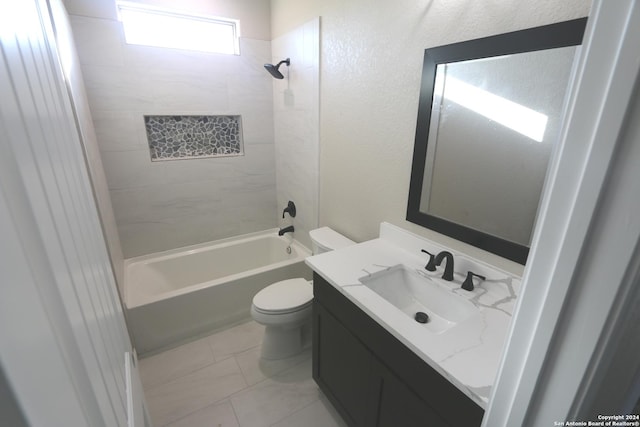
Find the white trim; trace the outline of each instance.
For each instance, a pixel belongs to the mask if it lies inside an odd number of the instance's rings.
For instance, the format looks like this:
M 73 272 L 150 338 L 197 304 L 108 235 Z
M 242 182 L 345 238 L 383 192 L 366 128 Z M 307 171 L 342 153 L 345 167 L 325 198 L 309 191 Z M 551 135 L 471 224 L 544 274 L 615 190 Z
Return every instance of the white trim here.
M 614 155 L 616 151 L 633 143 L 621 138 L 638 74 L 637 44 L 640 19 L 636 2 L 632 0 L 607 2 L 596 0 L 593 5 L 586 32 L 577 75 L 574 79 L 560 147 L 550 169 L 549 185 L 544 194 L 539 223 L 534 234 L 531 252 L 523 279 L 523 289 L 483 426 L 553 425 L 553 421 L 565 421 L 588 368 L 592 353 L 598 348 L 598 338 L 606 323 L 608 313 L 616 308 L 618 289 L 625 283 L 624 276 L 637 240 L 640 218 L 637 214 L 624 216 L 624 222 L 610 223 L 621 210 L 611 211 L 603 200 L 638 204 L 637 192 L 606 176 L 622 167 L 640 183 L 640 171 Z M 620 232 L 616 241 L 611 242 L 610 233 Z M 610 234 L 601 234 L 604 228 Z

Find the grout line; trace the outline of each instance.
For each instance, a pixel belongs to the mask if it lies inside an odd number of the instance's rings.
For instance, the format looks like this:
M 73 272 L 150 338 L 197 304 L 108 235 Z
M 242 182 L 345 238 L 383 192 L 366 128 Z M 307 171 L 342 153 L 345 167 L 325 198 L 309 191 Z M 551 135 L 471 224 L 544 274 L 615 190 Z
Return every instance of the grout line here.
M 181 378 L 191 374 L 197 371 L 208 367 L 218 362 L 214 359 L 213 352 L 207 342 L 207 347 L 209 350 L 211 358 L 210 357 L 209 362 L 203 365 L 194 366 L 178 376 L 166 379 L 160 382 L 156 383 L 149 384 L 148 386 L 143 383 L 143 390 L 145 391 L 156 387 L 162 385 L 166 384 Z M 175 348 L 167 351 L 167 352 L 176 350 L 178 347 Z M 164 353 L 160 353 L 156 356 L 163 354 Z M 192 343 L 188 343 L 187 346 Z
M 180 417 L 165 424 L 160 427 L 165 427 L 169 425 L 178 421 L 179 420 L 195 413 L 209 407 L 221 404 L 227 399 L 232 406 L 233 409 L 233 405 L 230 399 L 231 395 L 226 395 L 212 402 L 205 406 L 196 409 Z M 250 387 L 247 382 L 242 375 L 240 367 L 237 361 L 238 360 L 234 360 L 240 372 L 242 377 L 245 384 L 245 387 L 237 391 L 238 392 L 245 390 Z M 239 424 L 239 421 L 234 407 L 234 414 Z
M 256 349 L 260 344 L 255 345 L 246 349 L 226 355 L 223 359 L 217 360 L 210 337 L 225 330 L 222 330 L 199 339 L 206 339 L 206 345 L 210 352 L 211 359 L 210 363 L 191 369 L 179 376 L 163 382 L 155 384 L 147 388 L 143 387 L 145 393 L 155 388 L 181 379 L 198 371 L 209 367 L 214 364 L 223 362 L 232 357 L 236 366 L 245 384 L 243 388 L 212 402 L 208 405 L 190 412 L 164 425 L 165 427 L 197 412 L 207 408 L 222 404 L 226 401 L 230 403 L 237 423 L 240 425 L 237 409 L 231 399 L 242 393 L 259 386 L 267 381 L 285 374 L 303 363 L 307 363 L 310 358 L 305 358 L 293 364 L 287 368 L 263 379 L 254 384 L 250 384 L 245 373 L 242 368 L 237 356 L 248 351 Z M 318 399 L 315 399 L 297 410 L 286 415 L 274 423 L 277 423 L 311 405 L 319 400 L 321 396 L 320 393 Z M 249 322 L 244 322 L 230 328 L 244 324 Z M 177 347 L 168 351 L 180 348 Z M 256 362 L 259 363 L 259 356 Z
M 242 427 L 240 423 L 240 420 L 238 416 L 237 411 L 234 404 L 233 403 L 231 399 L 232 398 L 228 398 L 237 423 L 238 425 L 238 426 Z
M 228 396 L 229 400 L 233 397 L 235 397 L 239 394 L 249 389 L 254 388 L 263 383 L 270 380 L 273 380 L 273 378 L 281 375 L 298 366 L 303 363 L 304 363 L 309 359 L 304 359 L 297 363 L 284 370 L 277 373 L 270 377 L 266 377 L 263 379 L 254 384 L 250 385 L 244 389 L 243 390 L 239 390 L 235 392 Z
M 227 400 L 230 405 L 234 414 L 234 416 L 239 426 L 239 422 L 233 406 L 228 398 L 225 398 L 214 402 L 204 407 L 200 408 L 188 413 L 181 417 L 161 426 L 156 427 L 167 427 L 196 413 L 215 406 L 223 405 Z
M 240 423 L 239 417 L 237 415 L 236 409 L 232 399 L 241 393 L 246 391 L 250 389 L 256 388 L 257 386 L 270 380 L 273 381 L 273 378 L 282 375 L 291 370 L 308 361 L 308 359 L 304 359 L 284 370 L 277 373 L 270 377 L 267 377 L 260 381 L 242 390 L 233 393 L 227 397 L 229 400 L 234 410 L 234 413 L 240 427 L 244 427 Z M 303 407 L 288 414 L 268 426 L 272 426 L 282 421 L 288 417 L 298 412 L 316 402 L 320 400 L 321 396 L 319 393 L 318 398 L 313 400 Z M 319 387 L 318 390 L 320 392 Z
M 163 352 L 149 356 L 149 358 L 159 356 L 165 353 L 172 352 L 177 350 L 184 346 L 190 345 L 198 341 L 204 340 L 209 351 L 210 361 L 202 365 L 192 367 L 180 375 L 175 377 L 169 378 L 159 382 L 145 385 L 143 381 L 143 390 L 147 391 L 161 385 L 166 384 L 205 368 L 217 363 L 222 362 L 243 352 L 251 350 L 260 345 L 258 344 L 249 348 L 236 353 L 229 354 L 220 359 L 217 360 L 215 352 L 211 343 L 210 337 L 224 331 L 250 322 L 251 321 L 245 321 L 245 322 L 234 325 L 228 328 L 217 331 L 209 335 L 203 336 L 194 341 L 190 341 L 179 346 L 168 349 Z M 236 363 L 238 366 L 245 382 L 248 386 L 248 383 L 236 358 Z
M 236 362 L 238 365 L 242 376 L 244 380 L 247 385 L 247 388 L 251 386 L 252 385 L 250 385 L 244 370 L 243 369 L 238 360 L 236 355 L 240 353 L 238 353 L 233 355 L 234 359 L 235 357 Z
M 286 415 L 282 418 L 270 424 L 269 427 L 273 427 L 273 426 L 298 413 L 302 411 L 312 405 L 316 403 L 320 400 L 320 396 L 319 398 L 310 402 L 306 405 Z

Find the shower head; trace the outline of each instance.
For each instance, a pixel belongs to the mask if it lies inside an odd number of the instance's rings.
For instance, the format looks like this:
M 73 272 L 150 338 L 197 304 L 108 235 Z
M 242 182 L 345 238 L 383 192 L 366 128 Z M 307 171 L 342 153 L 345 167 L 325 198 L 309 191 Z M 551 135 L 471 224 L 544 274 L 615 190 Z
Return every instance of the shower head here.
M 277 65 L 269 64 L 264 64 L 264 68 L 275 78 L 278 79 L 282 79 L 284 78 L 283 74 L 279 71 L 279 68 L 283 63 L 287 65 L 287 68 L 290 64 L 290 58 L 280 61 Z

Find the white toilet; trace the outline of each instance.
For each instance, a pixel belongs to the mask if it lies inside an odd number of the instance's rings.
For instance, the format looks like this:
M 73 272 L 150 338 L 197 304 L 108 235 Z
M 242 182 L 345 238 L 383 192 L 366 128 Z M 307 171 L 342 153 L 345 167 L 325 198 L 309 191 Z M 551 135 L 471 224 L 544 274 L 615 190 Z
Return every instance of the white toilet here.
M 311 319 L 313 292 L 312 283 L 302 278 L 296 278 L 276 282 L 263 289 L 254 296 L 251 311 L 253 319 L 266 327 L 262 345 L 261 358 L 272 360 L 290 357 L 300 352 L 311 343 Z M 355 244 L 356 243 L 327 227 L 311 230 L 309 234 L 312 242 L 314 255 Z

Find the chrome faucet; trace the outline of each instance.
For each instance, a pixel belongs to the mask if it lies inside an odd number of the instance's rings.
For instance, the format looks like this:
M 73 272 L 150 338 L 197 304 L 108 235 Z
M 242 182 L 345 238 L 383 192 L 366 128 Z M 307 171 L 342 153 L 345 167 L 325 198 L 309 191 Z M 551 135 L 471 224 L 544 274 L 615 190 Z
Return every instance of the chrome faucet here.
M 287 227 L 286 227 L 279 230 L 278 234 L 279 236 L 283 236 L 284 234 L 289 232 L 293 233 L 294 231 L 294 226 L 292 225 Z

